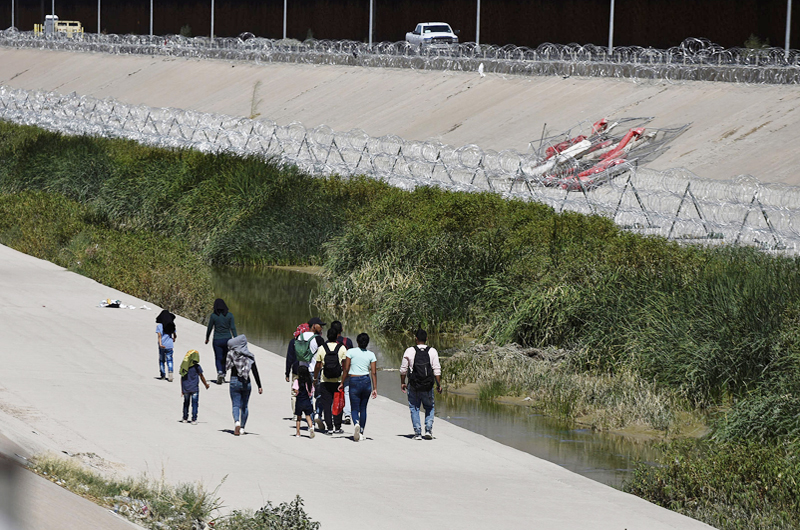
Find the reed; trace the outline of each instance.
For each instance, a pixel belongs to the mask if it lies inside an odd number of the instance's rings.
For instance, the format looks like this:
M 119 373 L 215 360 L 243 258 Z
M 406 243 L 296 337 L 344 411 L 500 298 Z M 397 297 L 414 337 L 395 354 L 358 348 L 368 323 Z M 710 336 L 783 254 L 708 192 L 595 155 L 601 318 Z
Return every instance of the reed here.
M 202 320 L 205 310 L 213 301 L 209 267 L 182 242 L 151 233 L 139 231 L 122 231 L 110 228 L 87 207 L 58 195 L 40 192 L 24 192 L 15 194 L 0 194 L 0 243 L 26 253 L 49 261 L 121 291 L 152 302 L 191 319 Z
M 604 430 L 621 429 L 636 426 L 659 431 L 664 435 L 681 434 L 689 424 L 694 425 L 704 422 L 702 415 L 692 414 L 690 404 L 684 397 L 669 389 L 645 380 L 630 372 L 614 374 L 594 373 L 576 370 L 574 362 L 579 352 L 563 352 L 556 356 L 556 361 L 550 360 L 554 350 L 543 350 L 543 357 L 532 350 L 525 350 L 509 346 L 488 345 L 472 347 L 443 360 L 443 376 L 446 387 L 456 387 L 469 383 L 478 383 L 478 399 L 491 400 L 501 396 L 531 397 L 531 406 L 552 416 L 591 422 L 593 428 Z
M 764 444 L 753 442 L 731 444 L 718 442 L 704 443 L 683 441 L 672 443 L 665 447 L 655 466 L 643 464 L 637 468 L 632 479 L 624 485 L 624 490 L 662 506 L 707 523 L 721 530 L 748 530 L 754 528 L 773 530 L 787 530 L 797 528 L 797 522 L 800 518 L 800 462 L 797 458 L 797 443 Z
M 755 392 L 774 394 L 777 380 L 798 381 L 800 342 L 800 260 L 763 255 L 752 249 L 693 247 L 623 232 L 606 218 L 555 212 L 548 207 L 485 193 L 459 193 L 423 187 L 408 191 L 364 178 L 313 178 L 294 168 L 254 158 L 152 148 L 121 140 L 63 136 L 34 128 L 0 123 L 0 193 L 39 192 L 79 203 L 86 209 L 57 216 L 33 209 L 10 212 L 9 217 L 40 219 L 38 228 L 17 228 L 6 222 L 4 239 L 135 294 L 175 308 L 176 303 L 198 319 L 207 305 L 201 262 L 216 264 L 324 264 L 327 283 L 316 302 L 337 307 L 357 306 L 367 311 L 381 329 L 408 330 L 421 324 L 429 329 L 467 333 L 483 341 L 568 349 L 578 352 L 571 364 L 574 375 L 634 377 L 703 408 L 734 404 Z M 162 247 L 183 256 L 160 275 L 126 274 L 126 268 L 142 271 Z M 561 408 L 568 409 L 572 394 L 564 390 Z M 92 253 L 105 251 L 104 260 L 92 260 Z M 136 242 L 136 252 L 123 250 Z M 196 272 L 202 281 L 191 282 Z

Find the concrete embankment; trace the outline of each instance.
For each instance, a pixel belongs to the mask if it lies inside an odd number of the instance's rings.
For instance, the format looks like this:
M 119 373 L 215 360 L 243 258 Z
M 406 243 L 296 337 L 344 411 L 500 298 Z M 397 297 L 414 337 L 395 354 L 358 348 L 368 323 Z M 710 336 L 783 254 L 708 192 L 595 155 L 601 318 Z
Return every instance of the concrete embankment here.
M 325 124 L 336 130 L 360 128 L 373 136 L 392 134 L 416 141 L 434 138 L 451 145 L 477 144 L 484 149 L 527 151 L 529 142 L 539 140 L 545 123 L 549 134 L 562 132 L 582 121 L 639 116 L 653 116 L 652 127 L 667 127 L 691 123 L 690 129 L 670 144 L 671 148 L 648 166 L 658 170 L 684 166 L 703 178 L 728 179 L 741 174 L 751 174 L 763 181 L 800 184 L 800 121 L 793 115 L 800 104 L 800 93 L 795 86 L 751 86 L 706 82 L 671 83 L 633 80 L 502 76 L 471 73 L 288 64 L 257 64 L 240 62 L 15 49 L 0 49 L 0 85 L 113 98 L 129 103 L 160 107 L 174 107 L 241 116 L 259 115 L 285 125 L 296 120 L 311 128 Z
M 411 441 L 408 408 L 380 396 L 371 402 L 365 440 L 355 444 L 350 435 L 296 439 L 289 415 L 288 385 L 283 379 L 283 358 L 253 346 L 264 385 L 264 395 L 253 394 L 246 436 L 233 437 L 230 402 L 226 385 L 201 390 L 199 425 L 179 424 L 182 403 L 179 383 L 157 380 L 157 351 L 154 319 L 158 311 L 99 308 L 99 301 L 111 297 L 136 306 L 151 305 L 54 265 L 0 246 L 0 330 L 2 377 L 0 381 L 0 434 L 30 451 L 52 450 L 91 456 L 94 467 L 135 475 L 144 472 L 171 482 L 200 481 L 211 489 L 217 487 L 228 508 L 258 508 L 268 500 L 281 503 L 301 494 L 310 515 L 327 529 L 367 525 L 382 528 L 434 527 L 442 528 L 633 529 L 696 529 L 709 527 L 438 419 L 433 441 Z M 199 349 L 206 370 L 213 371 L 211 347 L 203 344 L 205 327 L 181 318 L 177 320 L 176 364 L 188 349 Z

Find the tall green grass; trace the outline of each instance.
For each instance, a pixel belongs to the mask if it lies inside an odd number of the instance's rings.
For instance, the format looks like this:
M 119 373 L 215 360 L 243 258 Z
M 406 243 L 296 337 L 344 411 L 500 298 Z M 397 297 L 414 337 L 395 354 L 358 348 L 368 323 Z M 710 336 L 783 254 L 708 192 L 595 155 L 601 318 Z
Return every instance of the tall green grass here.
M 462 332 L 486 341 L 544 347 L 561 347 L 581 352 L 576 367 L 594 374 L 629 373 L 671 389 L 701 407 L 734 404 L 756 392 L 773 393 L 777 380 L 798 381 L 800 342 L 800 259 L 767 256 L 752 249 L 690 247 L 620 231 L 609 219 L 570 213 L 557 214 L 547 206 L 485 194 L 456 193 L 433 188 L 399 189 L 368 179 L 313 178 L 295 169 L 252 158 L 157 149 L 122 140 L 67 136 L 0 122 L 0 192 L 11 195 L 33 190 L 84 204 L 83 220 L 101 235 L 112 231 L 122 240 L 130 234 L 153 234 L 147 248 L 170 242 L 196 259 L 215 264 L 324 264 L 327 282 L 318 302 L 338 307 L 359 306 L 383 329 L 409 330 L 421 324 L 432 329 Z M 46 251 L 74 267 L 89 267 L 91 246 L 83 231 L 48 228 L 57 244 Z M 207 307 L 201 297 L 167 290 L 159 296 L 184 298 L 197 316 Z M 14 216 L 39 217 L 54 227 L 72 223 L 27 210 Z M 4 231 L 14 237 L 15 227 L 9 224 Z M 177 278 L 160 284 L 184 285 Z M 79 249 L 84 259 L 68 257 Z M 150 281 L 136 278 L 127 286 Z
M 682 441 L 667 446 L 655 465 L 640 465 L 631 480 L 624 485 L 624 490 L 662 506 L 707 523 L 721 530 L 783 530 L 796 529 L 800 516 L 800 462 L 797 443 L 763 444 L 758 442 L 728 443 L 702 443 Z
M 189 318 L 200 320 L 213 300 L 209 268 L 183 242 L 147 232 L 137 231 L 122 231 L 110 227 L 88 207 L 58 195 L 31 191 L 14 194 L 0 194 L 0 243 L 92 278 L 103 284 L 152 302 Z

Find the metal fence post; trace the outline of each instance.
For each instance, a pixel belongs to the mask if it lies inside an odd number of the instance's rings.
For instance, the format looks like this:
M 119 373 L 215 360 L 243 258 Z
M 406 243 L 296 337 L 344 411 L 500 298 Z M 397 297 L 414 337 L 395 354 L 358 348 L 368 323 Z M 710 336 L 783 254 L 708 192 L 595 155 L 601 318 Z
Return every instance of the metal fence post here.
M 614 27 L 615 5 L 615 0 L 610 0 L 610 8 L 609 31 L 609 38 L 608 51 L 609 55 L 613 54 L 613 39 Z

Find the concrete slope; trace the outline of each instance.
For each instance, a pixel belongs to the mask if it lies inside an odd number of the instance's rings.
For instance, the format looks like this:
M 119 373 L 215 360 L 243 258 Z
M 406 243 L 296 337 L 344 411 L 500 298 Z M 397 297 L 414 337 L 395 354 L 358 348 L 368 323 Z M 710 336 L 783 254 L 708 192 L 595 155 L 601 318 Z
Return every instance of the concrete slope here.
M 309 128 L 324 124 L 338 130 L 361 128 L 374 136 L 393 134 L 412 140 L 435 138 L 452 145 L 476 144 L 485 149 L 527 151 L 529 142 L 540 138 L 544 123 L 551 134 L 559 133 L 582 121 L 591 122 L 603 117 L 654 116 L 653 128 L 693 123 L 691 129 L 672 143 L 672 148 L 649 166 L 658 169 L 685 167 L 706 178 L 728 179 L 740 174 L 752 174 L 766 182 L 800 183 L 800 122 L 795 115 L 800 102 L 800 93 L 795 86 L 749 86 L 704 82 L 675 84 L 626 80 L 547 77 L 507 77 L 469 73 L 286 64 L 258 64 L 224 61 L 8 49 L 0 49 L 0 84 L 24 89 L 39 89 L 117 99 L 129 103 L 182 108 L 244 116 L 256 114 L 283 124 L 298 120 Z
M 179 383 L 156 380 L 157 356 L 154 318 L 158 311 L 98 308 L 99 300 L 111 297 L 139 306 L 146 303 L 50 264 L 0 246 L 0 335 L 0 377 L 0 432 L 18 444 L 38 437 L 40 446 L 76 453 L 95 453 L 93 465 L 134 474 L 142 472 L 174 482 L 200 481 L 211 489 L 217 487 L 228 508 L 258 508 L 268 500 L 280 503 L 301 494 L 311 515 L 327 529 L 352 528 L 355 518 L 373 527 L 401 529 L 417 526 L 448 528 L 624 529 L 645 528 L 649 530 L 709 528 L 700 523 L 437 419 L 434 441 L 409 440 L 411 428 L 407 408 L 380 396 L 370 404 L 366 440 L 355 444 L 350 435 L 294 439 L 292 422 L 288 421 L 288 385 L 283 379 L 283 358 L 253 346 L 263 380 L 264 395 L 253 394 L 247 436 L 233 437 L 229 395 L 225 385 L 201 391 L 199 425 L 180 424 L 181 402 Z M 207 371 L 212 367 L 211 347 L 203 344 L 205 328 L 179 317 L 177 353 L 197 348 Z

